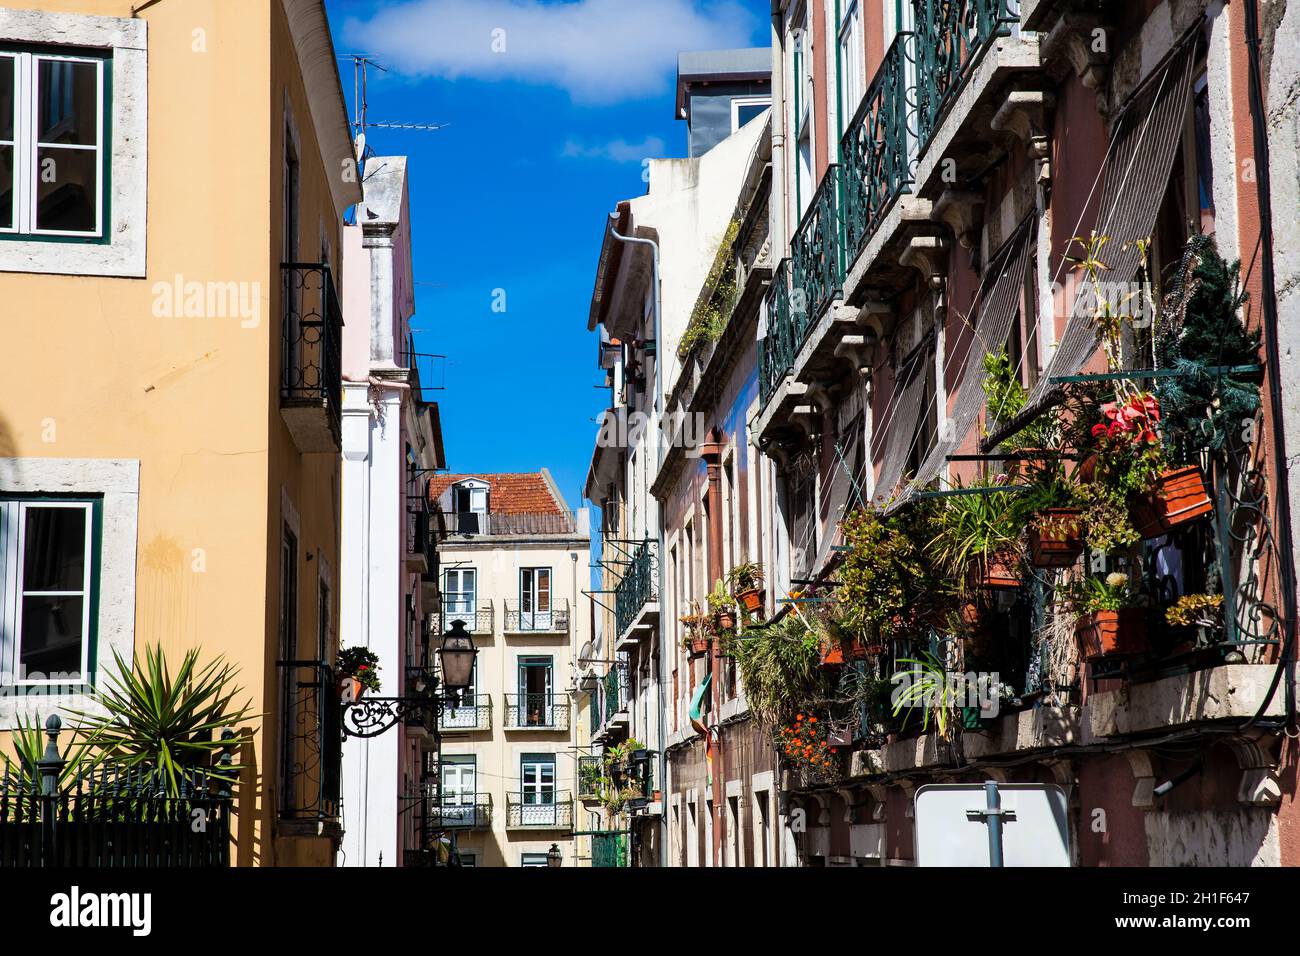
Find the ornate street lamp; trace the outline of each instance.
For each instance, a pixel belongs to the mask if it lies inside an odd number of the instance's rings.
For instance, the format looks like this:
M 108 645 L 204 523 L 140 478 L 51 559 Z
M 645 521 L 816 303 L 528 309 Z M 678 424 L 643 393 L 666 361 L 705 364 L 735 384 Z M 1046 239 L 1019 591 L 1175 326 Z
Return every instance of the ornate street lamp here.
M 547 854 L 547 863 L 548 867 L 557 868 L 562 865 L 562 854 L 558 844 L 553 843 Z
M 443 689 L 458 702 L 465 691 L 471 686 L 475 659 L 478 652 L 463 620 L 454 620 L 449 630 L 443 634 L 441 647 L 438 652 L 440 660 Z

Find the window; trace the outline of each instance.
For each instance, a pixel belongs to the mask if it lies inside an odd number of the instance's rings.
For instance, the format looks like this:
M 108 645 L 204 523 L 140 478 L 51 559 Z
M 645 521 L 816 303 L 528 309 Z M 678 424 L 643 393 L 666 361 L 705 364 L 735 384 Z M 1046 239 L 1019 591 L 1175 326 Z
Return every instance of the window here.
M 455 486 L 453 503 L 454 511 L 461 514 L 467 513 L 484 514 L 488 511 L 488 489 L 486 485 L 471 484 L 467 483 Z
M 521 861 L 520 866 L 524 868 L 541 868 L 549 866 L 548 854 L 535 852 L 531 853 L 521 853 Z
M 520 629 L 531 631 L 546 631 L 552 629 L 551 580 L 551 568 L 521 568 L 519 589 Z
M 444 755 L 441 766 L 441 788 L 442 824 L 446 826 L 472 827 L 475 823 L 476 779 L 476 757 L 472 755 Z
M 521 761 L 520 794 L 521 813 L 520 824 L 543 826 L 556 824 L 555 754 L 522 754 Z
M 516 718 L 518 727 L 551 727 L 554 723 L 552 692 L 552 657 L 520 657 L 519 662 L 519 692 Z
M 107 166 L 107 79 L 111 61 L 102 56 L 73 53 L 42 53 L 0 49 L 0 234 L 95 240 L 105 235 L 106 199 L 104 184 Z
M 761 114 L 770 107 L 770 97 L 737 97 L 731 101 L 732 120 L 731 131 L 735 133 Z
M 15 499 L 0 501 L 0 666 L 14 683 L 36 687 L 88 682 L 94 633 L 95 527 L 98 515 L 97 502 L 85 500 Z
M 861 0 L 847 0 L 842 11 L 839 38 L 840 129 L 842 133 L 856 113 L 865 92 L 866 79 L 865 72 L 865 44 L 863 28 Z
M 470 630 L 474 630 L 474 616 L 477 608 L 476 589 L 476 570 L 472 568 L 448 568 L 444 576 L 444 591 L 443 608 L 444 616 L 451 620 L 456 615 L 464 615 Z
M 317 655 L 319 660 L 328 660 L 331 607 L 330 587 L 326 580 L 320 579 L 318 590 L 318 620 Z

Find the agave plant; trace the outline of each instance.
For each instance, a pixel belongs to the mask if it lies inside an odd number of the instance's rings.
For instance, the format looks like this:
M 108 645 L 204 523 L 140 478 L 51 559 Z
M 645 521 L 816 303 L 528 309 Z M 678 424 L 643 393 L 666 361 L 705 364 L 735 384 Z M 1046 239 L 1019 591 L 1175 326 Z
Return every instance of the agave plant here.
M 37 791 L 41 786 L 39 764 L 46 752 L 46 734 L 41 719 L 31 723 L 21 716 L 10 736 L 15 753 L 14 758 L 0 752 L 0 778 L 7 779 L 12 786 L 21 791 Z M 56 792 L 66 791 L 81 767 L 85 751 L 83 744 L 75 742 L 64 754 L 56 782 Z
M 220 656 L 200 666 L 198 650 L 188 650 L 174 675 L 158 645 L 152 645 L 144 649 L 143 667 L 135 671 L 114 651 L 118 672 L 108 679 L 110 685 L 96 696 L 96 702 L 105 713 L 76 713 L 82 722 L 77 726 L 93 768 L 103 764 L 144 771 L 162 794 L 177 798 L 206 779 L 235 783 L 241 767 L 215 765 L 214 757 L 225 747 L 219 736 L 221 729 L 256 718 L 250 701 L 240 706 L 233 701 L 241 691 L 235 684 L 236 669 Z

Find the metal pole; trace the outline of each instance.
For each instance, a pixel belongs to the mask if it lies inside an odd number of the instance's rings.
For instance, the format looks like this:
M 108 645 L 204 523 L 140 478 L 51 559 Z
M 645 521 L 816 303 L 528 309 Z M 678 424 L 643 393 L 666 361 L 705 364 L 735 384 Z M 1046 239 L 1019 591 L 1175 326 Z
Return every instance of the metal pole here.
M 997 781 L 990 780 L 985 782 L 986 807 L 985 814 L 987 818 L 989 841 L 990 866 L 996 868 L 1004 867 L 1003 852 L 1003 813 L 1001 806 Z

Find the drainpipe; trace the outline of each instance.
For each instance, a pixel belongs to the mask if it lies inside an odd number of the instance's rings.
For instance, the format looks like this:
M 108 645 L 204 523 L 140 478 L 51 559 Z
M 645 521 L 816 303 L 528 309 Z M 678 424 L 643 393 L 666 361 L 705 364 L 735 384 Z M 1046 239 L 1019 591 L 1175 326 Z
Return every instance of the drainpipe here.
M 655 350 L 654 410 L 657 424 L 662 411 L 661 362 L 662 351 L 661 292 L 661 261 L 659 244 L 654 240 L 631 236 L 624 236 L 611 228 L 609 234 L 619 241 L 649 246 L 652 252 L 653 315 Z M 661 626 L 659 644 L 659 663 L 657 680 L 660 787 L 663 797 L 667 798 L 666 756 L 665 752 L 663 688 L 662 683 L 664 645 Z M 665 595 L 664 526 L 661 504 L 657 504 L 657 545 L 658 593 L 661 601 Z M 659 868 L 666 867 L 666 848 L 668 829 L 667 813 L 660 812 Z M 656 451 L 655 474 L 661 469 L 663 456 L 663 443 L 657 434 L 654 438 Z
M 1245 25 L 1248 54 L 1248 94 L 1252 125 L 1261 247 L 1261 301 L 1268 377 L 1275 493 L 1277 501 L 1277 529 L 1282 540 L 1280 554 L 1284 633 L 1277 669 L 1259 711 L 1239 729 L 1245 731 L 1261 718 L 1283 678 L 1288 736 L 1297 724 L 1295 686 L 1291 673 L 1295 653 L 1297 602 L 1297 585 L 1289 479 L 1289 463 L 1285 438 L 1284 410 L 1285 406 L 1280 377 L 1280 355 L 1274 259 L 1274 245 L 1267 121 L 1260 61 L 1260 41 L 1258 0 L 1250 0 L 1245 5 Z

